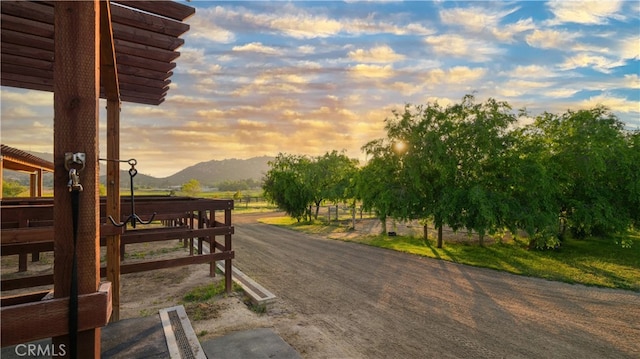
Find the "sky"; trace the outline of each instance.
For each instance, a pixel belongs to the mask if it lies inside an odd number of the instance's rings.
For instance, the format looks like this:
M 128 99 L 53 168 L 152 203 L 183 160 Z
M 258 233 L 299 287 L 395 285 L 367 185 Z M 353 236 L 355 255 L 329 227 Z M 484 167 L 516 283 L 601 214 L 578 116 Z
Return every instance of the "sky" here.
M 640 1 L 527 1 L 523 2 L 437 1 L 332 1 L 224 2 L 190 1 L 197 13 L 187 20 L 192 28 L 185 35 L 166 101 L 159 106 L 123 103 L 121 114 L 121 159 L 136 158 L 138 172 L 163 178 L 200 162 L 233 158 L 243 159 L 281 153 L 317 156 L 333 150 L 344 151 L 350 157 L 365 160 L 361 147 L 372 140 L 385 136 L 384 120 L 408 104 L 438 103 L 445 106 L 460 101 L 465 94 L 474 94 L 479 102 L 491 98 L 507 102 L 516 110 L 526 108 L 532 117 L 544 111 L 559 113 L 605 105 L 630 129 L 640 129 Z M 1 143 L 27 151 L 53 153 L 53 94 L 4 87 L 0 88 Z M 100 153 L 106 152 L 104 103 L 101 99 Z

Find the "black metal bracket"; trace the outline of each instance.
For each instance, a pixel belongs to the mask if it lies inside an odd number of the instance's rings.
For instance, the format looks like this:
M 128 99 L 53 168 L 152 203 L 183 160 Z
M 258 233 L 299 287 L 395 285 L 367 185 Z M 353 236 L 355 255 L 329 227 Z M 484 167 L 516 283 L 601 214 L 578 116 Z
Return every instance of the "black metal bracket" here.
M 106 161 L 125 162 L 131 165 L 131 168 L 129 169 L 130 183 L 130 202 L 131 210 L 130 214 L 125 221 L 119 223 L 114 220 L 112 216 L 107 217 L 113 225 L 117 227 L 123 227 L 130 222 L 132 228 L 136 228 L 136 222 L 145 225 L 150 224 L 154 219 L 157 213 L 154 211 L 151 217 L 147 222 L 143 220 L 136 214 L 135 209 L 134 182 L 134 178 L 138 173 L 134 166 L 137 165 L 137 161 L 135 159 L 123 160 L 103 159 L 99 159 Z

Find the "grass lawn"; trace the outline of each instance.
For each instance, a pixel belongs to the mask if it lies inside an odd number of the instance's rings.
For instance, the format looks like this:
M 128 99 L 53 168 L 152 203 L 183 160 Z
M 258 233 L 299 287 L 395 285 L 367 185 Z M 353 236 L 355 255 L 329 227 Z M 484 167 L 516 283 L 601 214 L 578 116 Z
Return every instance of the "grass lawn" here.
M 534 250 L 527 250 L 525 241 L 517 240 L 498 242 L 481 247 L 476 244 L 451 242 L 445 241 L 443 248 L 437 248 L 434 240 L 425 241 L 421 238 L 406 236 L 389 237 L 385 235 L 372 235 L 350 236 L 346 240 L 360 243 L 468 265 L 490 268 L 511 273 L 570 283 L 578 283 L 587 285 L 640 291 L 640 233 L 632 233 L 625 236 L 626 241 L 631 243 L 630 247 L 626 248 L 619 244 L 620 238 L 590 238 L 583 240 L 568 239 L 563 242 L 561 249 L 544 251 Z M 346 232 L 346 227 L 334 225 L 329 226 L 321 223 L 298 223 L 293 219 L 286 217 L 262 219 L 264 223 L 281 226 L 303 232 L 329 236 L 338 232 Z

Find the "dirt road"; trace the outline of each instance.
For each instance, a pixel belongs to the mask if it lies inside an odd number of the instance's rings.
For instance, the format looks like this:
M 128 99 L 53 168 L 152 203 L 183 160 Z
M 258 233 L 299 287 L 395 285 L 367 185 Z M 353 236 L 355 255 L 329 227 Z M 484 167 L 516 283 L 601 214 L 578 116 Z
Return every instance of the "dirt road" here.
M 586 287 L 512 275 L 490 270 L 455 264 L 352 243 L 324 239 L 254 222 L 252 217 L 235 216 L 234 244 L 237 258 L 233 264 L 278 296 L 277 302 L 268 314 L 279 334 L 307 358 L 640 358 L 640 293 Z

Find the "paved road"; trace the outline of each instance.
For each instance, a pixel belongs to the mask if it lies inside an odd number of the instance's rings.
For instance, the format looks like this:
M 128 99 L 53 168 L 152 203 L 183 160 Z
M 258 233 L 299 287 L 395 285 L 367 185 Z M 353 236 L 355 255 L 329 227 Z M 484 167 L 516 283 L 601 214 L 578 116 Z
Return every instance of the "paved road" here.
M 337 356 L 368 358 L 640 358 L 640 293 L 594 288 L 518 276 L 390 251 L 358 244 L 330 240 L 243 220 L 236 216 L 234 243 L 237 267 L 274 293 L 281 304 L 296 315 L 296 320 L 315 329 L 320 339 L 337 348 L 338 352 L 322 353 L 324 347 L 308 343 L 310 348 L 304 348 L 294 331 L 280 330 L 282 336 L 307 357 L 319 358 Z

